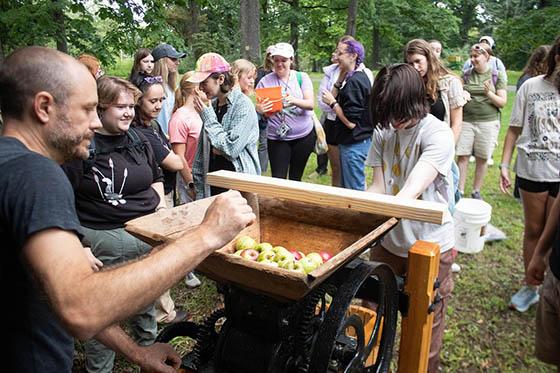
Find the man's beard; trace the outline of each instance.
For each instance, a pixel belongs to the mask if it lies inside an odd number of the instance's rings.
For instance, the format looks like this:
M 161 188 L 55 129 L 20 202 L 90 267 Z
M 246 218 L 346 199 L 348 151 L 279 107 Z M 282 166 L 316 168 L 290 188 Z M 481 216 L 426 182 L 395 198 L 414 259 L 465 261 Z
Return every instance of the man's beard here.
M 57 122 L 55 127 L 49 135 L 48 142 L 51 147 L 57 150 L 57 151 L 62 158 L 63 162 L 79 159 L 87 159 L 89 155 L 89 150 L 80 145 L 87 139 L 92 139 L 94 133 L 88 129 L 85 133 L 77 134 L 72 132 L 72 124 L 69 119 L 66 112 L 62 112 L 57 118 Z

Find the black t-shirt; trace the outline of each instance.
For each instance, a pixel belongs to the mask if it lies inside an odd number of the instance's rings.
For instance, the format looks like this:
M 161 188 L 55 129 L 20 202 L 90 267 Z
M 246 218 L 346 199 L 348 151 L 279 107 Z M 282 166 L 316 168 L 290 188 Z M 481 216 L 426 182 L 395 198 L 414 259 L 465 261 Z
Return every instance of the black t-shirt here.
M 3 337 L 6 343 L 2 350 L 2 370 L 8 372 L 70 372 L 72 368 L 73 348 L 73 339 L 63 328 L 53 312 L 21 256 L 21 251 L 28 238 L 37 232 L 52 228 L 58 228 L 77 233 L 80 227 L 74 204 L 74 197 L 71 185 L 59 166 L 51 160 L 37 153 L 31 152 L 20 142 L 14 138 L 0 137 L 0 235 L 5 249 L 0 271 L 1 275 L 2 297 L 10 304 L 4 306 Z M 49 246 L 42 249 L 49 250 Z
M 434 116 L 441 121 L 445 121 L 445 113 L 446 115 L 445 107 L 442 100 L 440 92 L 438 90 L 438 95 L 436 100 L 435 101 L 430 98 L 428 98 L 428 99 L 430 106 L 430 113 Z
M 336 130 L 336 137 L 334 141 L 339 144 L 351 144 L 359 142 L 372 136 L 373 128 L 371 118 L 369 111 L 369 100 L 371 89 L 371 83 L 366 74 L 362 71 L 356 71 L 346 82 L 346 84 L 340 89 L 337 100 L 345 115 L 348 120 L 357 126 L 350 130 L 337 116 L 335 124 Z
M 136 123 L 134 124 L 134 128 L 143 134 L 148 140 L 153 150 L 156 161 L 162 170 L 164 179 L 164 192 L 167 194 L 173 191 L 175 186 L 177 172 L 174 172 L 166 170 L 161 166 L 162 161 L 168 156 L 171 151 L 171 146 L 161 127 L 157 121 L 153 121 L 150 126 L 146 127 Z M 173 207 L 172 205 L 167 207 Z
M 556 278 L 560 280 L 560 222 L 557 228 L 556 236 L 552 246 L 552 250 L 549 259 L 549 263 L 551 271 Z
M 84 161 L 75 161 L 64 164 L 63 168 L 67 175 L 75 192 L 76 207 L 81 224 L 88 228 L 101 230 L 122 228 L 127 221 L 153 212 L 161 200 L 150 184 L 163 181 L 163 176 L 154 156 L 153 151 L 148 141 L 140 132 L 136 131 L 144 145 L 140 151 L 133 146 L 134 142 L 127 134 L 112 136 L 95 133 L 95 146 L 106 149 L 117 149 L 109 153 L 97 154 L 93 166 Z

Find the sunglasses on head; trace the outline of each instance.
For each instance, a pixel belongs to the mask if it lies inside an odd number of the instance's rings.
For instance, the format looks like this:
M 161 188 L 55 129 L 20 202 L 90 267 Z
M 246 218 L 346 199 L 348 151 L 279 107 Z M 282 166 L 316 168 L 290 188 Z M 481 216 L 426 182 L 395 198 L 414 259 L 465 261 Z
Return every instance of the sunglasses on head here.
M 474 45 L 471 49 L 474 51 L 476 51 L 482 53 L 488 54 L 488 53 L 481 45 L 477 44 L 478 45 Z

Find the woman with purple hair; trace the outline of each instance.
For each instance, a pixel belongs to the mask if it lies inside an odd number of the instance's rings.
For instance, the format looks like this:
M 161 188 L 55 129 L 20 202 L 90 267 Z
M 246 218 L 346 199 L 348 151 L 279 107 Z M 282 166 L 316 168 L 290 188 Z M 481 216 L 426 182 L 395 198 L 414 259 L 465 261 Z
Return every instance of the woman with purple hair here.
M 366 73 L 360 67 L 364 59 L 364 49 L 362 44 L 355 40 L 344 40 L 339 43 L 335 52 L 337 56 L 340 72 L 339 77 L 331 91 L 325 90 L 321 93 L 323 102 L 331 107 L 336 115 L 335 126 L 335 135 L 336 141 L 339 145 L 341 176 L 341 185 L 345 188 L 359 190 L 365 190 L 366 188 L 364 164 L 370 147 L 373 128 L 371 120 L 368 114 L 368 105 L 371 89 L 371 82 Z

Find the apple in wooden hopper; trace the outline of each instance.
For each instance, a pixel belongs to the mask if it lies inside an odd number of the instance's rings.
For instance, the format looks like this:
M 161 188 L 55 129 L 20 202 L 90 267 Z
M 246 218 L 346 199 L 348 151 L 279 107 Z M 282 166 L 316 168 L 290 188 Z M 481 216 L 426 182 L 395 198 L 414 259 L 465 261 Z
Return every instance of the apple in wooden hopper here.
M 301 273 L 306 274 L 306 273 L 301 262 L 299 261 L 295 261 L 294 264 L 293 270 Z
M 254 261 L 256 261 L 259 255 L 259 254 L 256 250 L 252 249 L 244 249 L 240 254 L 240 255 L 242 258 Z
M 256 245 L 255 249 L 260 252 L 267 251 L 271 251 L 273 250 L 273 246 L 269 243 L 267 242 L 263 242 Z
M 292 270 L 294 269 L 295 261 L 291 258 L 286 258 L 282 260 L 280 260 L 277 262 L 279 267 L 285 269 Z
M 316 269 L 320 264 L 319 264 L 308 255 L 300 260 L 298 263 L 300 263 L 305 273 L 309 273 Z
M 236 250 L 254 249 L 257 244 L 255 240 L 252 238 L 248 236 L 241 236 L 236 242 Z
M 294 257 L 296 261 L 301 259 L 301 258 L 305 256 L 301 251 L 291 250 L 290 251 L 290 252 Z
M 322 256 L 318 253 L 314 252 L 307 254 L 306 258 L 308 258 L 313 261 L 317 264 L 317 267 L 323 264 L 323 260 Z
M 265 260 L 258 261 L 259 263 L 274 267 L 279 267 L 278 263 L 274 261 L 270 260 L 263 259 Z
M 261 262 L 264 261 L 275 261 L 276 257 L 276 254 L 272 251 L 264 251 L 259 254 L 258 253 L 257 261 Z
M 330 253 L 325 251 L 322 251 L 319 253 L 324 263 L 328 261 L 332 258 L 332 255 Z

